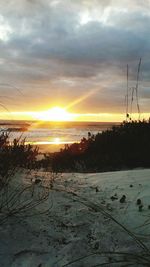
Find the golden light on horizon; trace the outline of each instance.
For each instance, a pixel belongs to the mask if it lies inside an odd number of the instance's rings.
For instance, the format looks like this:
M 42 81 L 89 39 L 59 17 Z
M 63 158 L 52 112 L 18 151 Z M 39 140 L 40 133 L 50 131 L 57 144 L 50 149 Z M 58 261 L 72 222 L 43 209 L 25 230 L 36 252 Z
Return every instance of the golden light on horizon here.
M 54 107 L 45 111 L 12 111 L 11 114 L 8 112 L 1 112 L 0 115 L 0 120 L 19 120 L 36 121 L 39 125 L 39 123 L 44 121 L 51 122 L 51 121 L 55 123 L 55 121 L 61 122 L 65 121 L 84 122 L 121 122 L 126 119 L 125 114 L 126 113 L 75 113 L 71 113 L 67 111 L 67 109 L 59 107 Z M 141 120 L 144 119 L 149 119 L 150 117 L 150 113 L 141 113 Z M 133 113 L 132 116 L 133 119 L 137 119 L 139 115 L 138 113 Z M 35 123 L 34 126 L 35 128 Z
M 74 120 L 75 116 L 75 114 L 70 113 L 64 108 L 58 107 L 54 107 L 46 111 L 37 112 L 37 115 L 36 116 L 38 120 L 47 121 L 70 121 Z

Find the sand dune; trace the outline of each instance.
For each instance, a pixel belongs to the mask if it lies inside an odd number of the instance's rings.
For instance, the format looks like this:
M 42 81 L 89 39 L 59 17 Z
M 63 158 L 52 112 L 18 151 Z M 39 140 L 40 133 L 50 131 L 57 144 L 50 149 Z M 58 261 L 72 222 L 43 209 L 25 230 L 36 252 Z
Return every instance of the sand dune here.
M 0 258 L 1 266 L 26 267 L 56 267 L 71 266 L 69 267 L 99 266 L 103 263 L 109 263 L 105 266 L 130 266 L 130 262 L 135 266 L 143 266 L 138 257 L 150 247 L 149 237 L 150 231 L 150 197 L 149 193 L 150 187 L 150 170 L 134 170 L 130 171 L 125 171 L 104 173 L 88 174 L 60 174 L 56 176 L 47 201 L 38 209 L 39 215 L 31 217 L 11 217 L 6 224 L 1 226 L 0 231 Z M 40 188 L 49 184 L 50 173 L 42 172 L 37 173 L 33 172 L 25 178 L 25 173 L 19 173 L 18 177 L 22 176 L 22 181 L 27 184 L 37 178 L 42 181 L 37 184 L 36 190 L 40 192 Z M 40 215 L 41 210 L 46 209 L 50 209 L 48 214 Z M 123 254 L 125 253 L 137 254 L 136 257 Z M 141 199 L 141 209 L 136 200 Z M 115 253 L 124 253 L 118 254 L 117 258 Z M 111 252 L 111 254 L 106 253 Z

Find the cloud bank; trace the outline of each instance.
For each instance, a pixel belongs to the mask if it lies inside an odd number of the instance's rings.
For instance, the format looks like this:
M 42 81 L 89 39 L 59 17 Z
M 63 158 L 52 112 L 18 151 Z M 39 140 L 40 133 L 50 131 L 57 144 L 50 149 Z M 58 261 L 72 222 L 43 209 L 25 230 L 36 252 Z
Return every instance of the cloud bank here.
M 150 1 L 128 0 L 117 1 L 84 0 L 25 0 L 0 1 L 0 93 L 2 101 L 14 111 L 21 110 L 37 110 L 47 108 L 53 105 L 58 105 L 67 106 L 72 102 L 82 96 L 90 95 L 88 97 L 84 97 L 84 101 L 78 101 L 76 105 L 71 107 L 71 111 L 75 112 L 92 113 L 106 112 L 113 113 L 123 113 L 125 109 L 124 102 L 126 87 L 126 65 L 129 64 L 130 83 L 132 87 L 135 84 L 138 62 L 141 56 L 142 60 L 139 89 L 139 97 L 142 112 L 149 112 L 150 84 Z

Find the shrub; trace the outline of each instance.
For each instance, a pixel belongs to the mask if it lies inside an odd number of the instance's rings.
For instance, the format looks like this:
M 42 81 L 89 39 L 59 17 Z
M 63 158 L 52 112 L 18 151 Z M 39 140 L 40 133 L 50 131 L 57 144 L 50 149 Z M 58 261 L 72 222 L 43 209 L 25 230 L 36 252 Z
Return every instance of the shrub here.
M 27 175 L 26 171 L 22 176 L 22 170 L 20 174 L 18 168 L 23 167 L 32 169 L 36 163 L 36 158 L 38 154 L 38 148 L 34 148 L 30 145 L 25 145 L 25 139 L 21 141 L 14 139 L 13 144 L 10 144 L 9 139 L 9 133 L 1 133 L 0 138 L 0 225 L 6 222 L 9 217 L 16 216 L 27 216 L 31 212 L 30 216 L 35 214 L 33 210 L 47 200 L 49 195 L 49 190 L 54 178 L 50 176 L 49 183 L 45 185 L 44 182 L 45 181 L 35 179 L 35 181 L 32 179 L 27 182 L 25 179 Z M 47 212 L 47 210 L 43 210 L 42 213 Z M 39 186 L 39 181 L 41 182 Z
M 124 122 L 118 126 L 114 126 L 109 130 L 103 131 L 102 133 L 98 133 L 94 136 L 88 133 L 88 138 L 83 138 L 80 143 L 76 143 L 71 145 L 68 145 L 58 153 L 53 153 L 52 164 L 52 169 L 55 171 L 79 171 L 76 167 L 78 162 L 84 166 L 84 171 L 90 172 L 101 171 L 109 171 L 128 168 L 145 167 L 150 167 L 150 120 L 146 121 L 145 120 L 141 121 Z

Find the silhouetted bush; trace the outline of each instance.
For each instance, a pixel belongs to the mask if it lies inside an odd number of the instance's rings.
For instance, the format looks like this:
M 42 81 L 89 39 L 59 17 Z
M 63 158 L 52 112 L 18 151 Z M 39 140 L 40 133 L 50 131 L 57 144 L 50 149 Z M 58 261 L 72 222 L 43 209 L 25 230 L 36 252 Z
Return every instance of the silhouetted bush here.
M 9 138 L 9 133 L 1 133 L 0 136 L 0 177 L 3 177 L 7 176 L 10 171 L 16 169 L 14 168 L 21 167 L 30 168 L 34 167 L 38 153 L 38 149 L 36 147 L 34 148 L 30 145 L 26 145 L 25 143 L 25 139 L 21 141 L 14 139 L 13 143 L 11 144 L 10 145 Z
M 24 217 L 43 214 L 46 214 L 49 210 L 47 209 L 40 212 L 35 209 L 40 206 L 47 200 L 49 195 L 49 191 L 52 187 L 55 176 L 51 174 L 48 182 L 42 181 L 42 179 L 36 179 L 32 174 L 31 177 L 33 179 L 27 179 L 28 174 L 31 173 L 29 169 L 25 172 L 19 167 L 30 168 L 28 169 L 34 168 L 37 162 L 36 158 L 38 154 L 38 148 L 34 148 L 30 145 L 25 145 L 25 138 L 23 141 L 14 139 L 13 143 L 10 145 L 9 138 L 9 133 L 1 133 L 0 136 L 0 225 L 5 224 L 7 220 L 13 216 L 22 218 Z M 38 186 L 39 182 L 41 186 Z
M 51 157 L 51 162 L 53 171 L 59 172 L 64 171 L 84 171 L 88 172 L 107 171 L 131 168 L 142 167 L 150 167 L 150 120 L 145 120 L 141 121 L 137 121 L 125 122 L 118 126 L 114 126 L 109 130 L 104 131 L 95 135 L 88 134 L 88 138 L 83 138 L 80 143 L 75 143 L 71 145 L 66 145 L 64 149 L 61 149 L 61 151 L 53 154 L 53 157 Z

